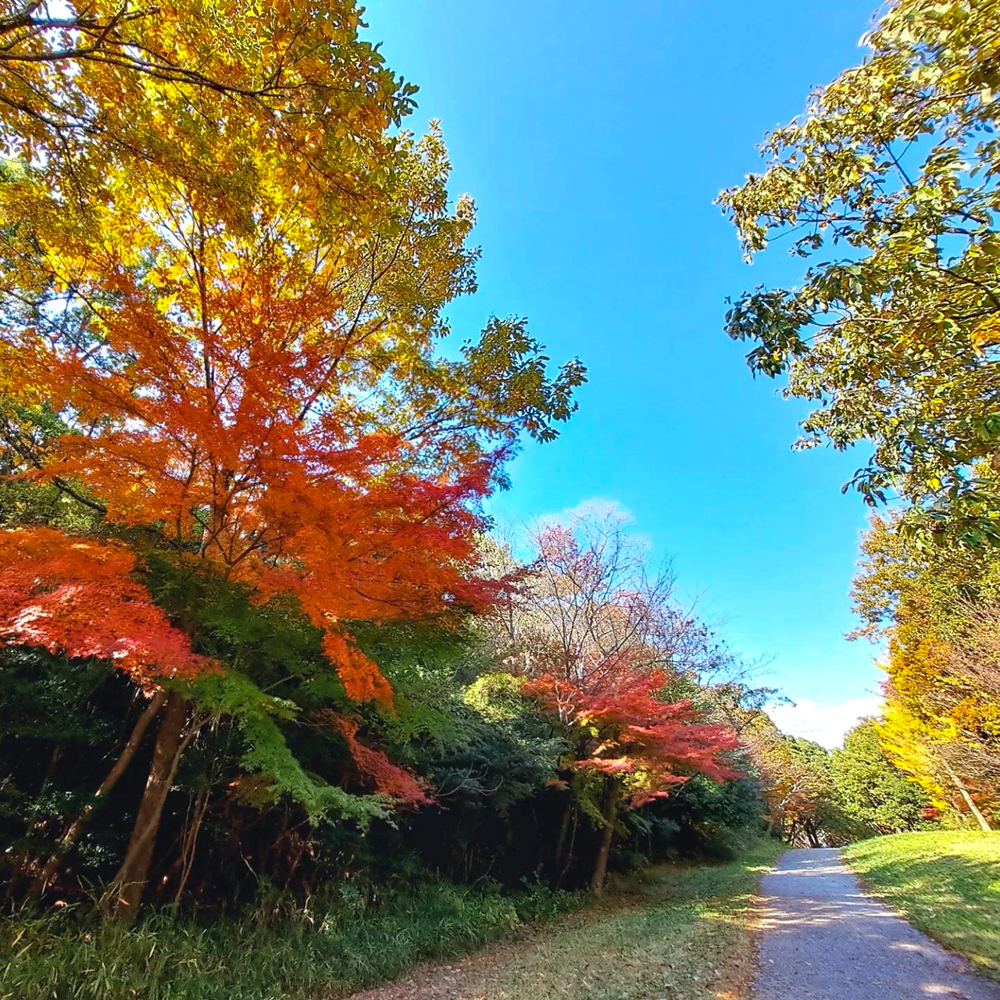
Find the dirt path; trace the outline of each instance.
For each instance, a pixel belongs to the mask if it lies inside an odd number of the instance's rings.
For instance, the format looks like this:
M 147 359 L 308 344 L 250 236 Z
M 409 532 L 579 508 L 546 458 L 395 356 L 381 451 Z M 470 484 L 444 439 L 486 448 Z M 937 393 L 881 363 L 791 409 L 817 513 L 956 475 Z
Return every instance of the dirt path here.
M 1000 986 L 975 976 L 963 960 L 943 949 L 879 902 L 863 894 L 855 877 L 843 866 L 836 849 L 789 850 L 762 883 L 765 907 L 756 1000 L 949 1000 L 1000 1000 Z

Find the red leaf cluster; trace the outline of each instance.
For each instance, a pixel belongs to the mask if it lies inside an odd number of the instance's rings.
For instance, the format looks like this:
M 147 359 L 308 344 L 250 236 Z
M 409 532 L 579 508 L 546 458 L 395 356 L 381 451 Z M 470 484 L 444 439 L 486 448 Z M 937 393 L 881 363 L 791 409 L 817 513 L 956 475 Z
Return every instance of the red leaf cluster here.
M 0 636 L 8 643 L 42 648 L 74 658 L 105 658 L 143 685 L 168 677 L 190 677 L 213 667 L 211 661 L 194 653 L 185 634 L 171 625 L 163 611 L 153 603 L 148 591 L 133 578 L 135 555 L 121 545 L 71 536 L 48 527 L 0 531 Z
M 356 737 L 358 726 L 356 721 L 328 712 L 328 717 L 344 737 L 352 757 L 363 779 L 370 783 L 378 793 L 388 796 L 398 804 L 413 807 L 428 804 L 432 802 L 425 789 L 411 772 L 392 763 L 385 754 L 358 741 Z
M 667 704 L 657 696 L 668 680 L 662 671 L 642 672 L 621 670 L 595 690 L 587 690 L 581 685 L 547 675 L 524 683 L 521 691 L 557 717 L 574 747 L 574 758 L 567 763 L 574 770 L 595 772 L 611 777 L 627 778 L 628 798 L 632 807 L 668 794 L 671 787 L 698 773 L 719 781 L 737 776 L 724 762 L 721 756 L 737 747 L 737 739 L 726 727 L 701 721 L 704 716 L 687 700 Z

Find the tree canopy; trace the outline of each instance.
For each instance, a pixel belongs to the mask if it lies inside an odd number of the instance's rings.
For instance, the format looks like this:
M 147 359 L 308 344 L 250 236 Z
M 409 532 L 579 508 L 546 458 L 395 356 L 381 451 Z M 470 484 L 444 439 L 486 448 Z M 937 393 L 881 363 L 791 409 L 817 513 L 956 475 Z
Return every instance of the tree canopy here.
M 1000 540 L 995 522 L 1000 514 L 992 465 L 1000 461 L 996 334 L 1000 326 L 1000 287 L 997 282 L 1000 142 L 995 133 L 1000 70 L 995 27 L 1000 11 L 994 0 L 899 0 L 886 8 L 865 38 L 866 60 L 813 93 L 801 117 L 769 134 L 761 147 L 765 170 L 719 196 L 750 258 L 779 238 L 788 238 L 792 254 L 811 261 L 797 287 L 756 289 L 736 298 L 726 319 L 729 336 L 755 344 L 747 359 L 754 373 L 787 377 L 786 395 L 811 401 L 798 446 L 807 447 L 825 441 L 843 450 L 858 442 L 871 443 L 871 458 L 852 481 L 870 502 L 898 496 L 913 505 L 913 521 L 973 546 Z

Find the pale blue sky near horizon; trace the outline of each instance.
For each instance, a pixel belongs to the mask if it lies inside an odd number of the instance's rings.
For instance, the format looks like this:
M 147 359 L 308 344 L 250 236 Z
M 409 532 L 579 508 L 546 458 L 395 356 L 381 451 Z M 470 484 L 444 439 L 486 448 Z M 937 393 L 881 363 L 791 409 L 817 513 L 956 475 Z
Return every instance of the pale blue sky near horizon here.
M 848 592 L 867 511 L 859 495 L 839 491 L 865 456 L 821 450 L 792 452 L 800 406 L 780 399 L 776 383 L 752 378 L 743 360 L 747 347 L 730 342 L 722 331 L 726 297 L 758 284 L 793 283 L 804 267 L 778 243 L 751 267 L 744 264 L 734 232 L 712 200 L 759 165 L 755 147 L 767 130 L 799 114 L 812 87 L 825 83 L 864 55 L 857 42 L 870 22 L 877 0 L 768 0 L 751 4 L 728 0 L 630 0 L 614 5 L 588 0 L 379 0 L 368 5 L 369 38 L 380 41 L 389 66 L 420 87 L 413 130 L 440 118 L 454 167 L 451 191 L 472 193 L 479 211 L 474 241 L 483 247 L 478 293 L 450 310 L 457 333 L 473 336 L 491 314 L 524 316 L 555 362 L 577 355 L 589 367 L 588 384 L 578 393 L 579 409 L 555 443 L 526 446 L 510 468 L 513 487 L 491 506 L 507 518 L 525 520 L 599 498 L 627 507 L 658 558 L 671 558 L 682 592 L 693 596 L 730 644 L 750 656 L 773 656 L 766 678 L 802 705 L 784 717 L 786 725 L 829 743 L 857 713 L 872 711 L 880 677 L 871 645 L 843 638 L 853 624 Z

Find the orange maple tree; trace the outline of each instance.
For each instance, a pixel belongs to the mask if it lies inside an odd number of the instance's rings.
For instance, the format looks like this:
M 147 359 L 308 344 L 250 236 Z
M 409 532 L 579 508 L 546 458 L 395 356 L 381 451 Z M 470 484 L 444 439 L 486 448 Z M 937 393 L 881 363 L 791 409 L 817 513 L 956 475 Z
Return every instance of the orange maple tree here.
M 47 527 L 0 531 L 0 636 L 8 643 L 42 648 L 74 658 L 96 658 L 109 660 L 145 687 L 153 678 L 190 677 L 212 668 L 211 661 L 192 652 L 189 637 L 170 623 L 162 610 L 154 604 L 147 590 L 133 578 L 136 556 L 122 545 L 69 536 Z
M 483 449 L 475 439 L 479 428 L 453 414 L 457 368 L 434 367 L 429 353 L 440 322 L 432 315 L 452 295 L 469 258 L 462 246 L 469 221 L 446 214 L 441 177 L 400 195 L 410 217 L 424 213 L 387 251 L 378 232 L 354 245 L 342 236 L 318 235 L 312 200 L 279 195 L 260 204 L 253 233 L 235 232 L 203 209 L 194 195 L 142 174 L 114 182 L 139 203 L 135 215 L 105 214 L 96 227 L 93 206 L 74 220 L 30 176 L 9 186 L 44 253 L 35 268 L 84 314 L 77 336 L 57 336 L 36 326 L 25 326 L 6 338 L 27 385 L 72 425 L 35 460 L 37 478 L 78 486 L 111 523 L 153 527 L 183 555 L 253 588 L 262 597 L 293 592 L 312 621 L 326 632 L 324 647 L 352 699 L 391 702 L 389 687 L 376 666 L 352 644 L 343 622 L 436 613 L 478 597 L 469 571 L 475 556 L 476 502 L 489 488 L 500 453 Z M 411 154 L 414 170 L 438 171 L 441 146 L 436 140 Z M 416 299 L 413 281 L 430 286 Z M 522 417 L 507 420 L 507 437 Z
M 450 331 L 442 310 L 455 296 L 473 289 L 476 251 L 465 246 L 474 218 L 468 198 L 451 205 L 447 191 L 448 161 L 439 132 L 394 140 L 381 199 L 356 211 L 312 186 L 274 180 L 273 149 L 240 144 L 213 152 L 238 157 L 247 186 L 230 194 L 251 199 L 244 212 L 207 196 L 162 162 L 140 160 L 101 176 L 97 190 L 49 185 L 44 163 L 10 170 L 0 180 L 0 207 L 11 223 L 0 232 L 0 290 L 12 319 L 0 333 L 0 357 L 20 376 L 2 387 L 15 420 L 39 405 L 63 421 L 64 434 L 12 437 L 24 475 L 60 488 L 100 514 L 102 530 L 173 552 L 174 561 L 233 582 L 261 601 L 291 594 L 323 636 L 323 649 L 350 700 L 392 705 L 391 684 L 352 640 L 351 622 L 430 616 L 483 604 L 492 586 L 476 579 L 479 500 L 495 485 L 500 465 L 522 431 L 546 440 L 572 411 L 571 392 L 583 374 L 573 363 L 550 380 L 541 349 L 518 321 L 494 321 L 455 358 L 440 354 L 436 342 Z M 124 554 L 92 603 L 107 619 L 90 627 L 90 641 L 66 641 L 53 621 L 31 633 L 20 590 L 40 604 L 69 600 L 81 581 L 79 539 L 52 531 L 18 550 L 9 540 L 0 550 L 0 569 L 7 575 L 0 613 L 10 636 L 75 655 L 133 653 L 120 664 L 150 683 L 191 675 L 206 666 L 151 608 Z M 151 775 L 121 871 L 110 891 L 115 908 L 134 913 L 147 879 L 153 842 L 178 759 L 200 724 L 188 690 L 173 684 L 160 714 Z M 78 604 L 68 621 L 79 626 L 83 610 Z M 97 164 L 82 175 L 97 184 Z

